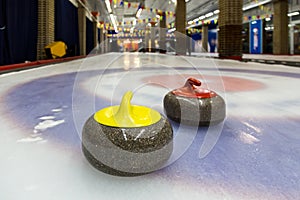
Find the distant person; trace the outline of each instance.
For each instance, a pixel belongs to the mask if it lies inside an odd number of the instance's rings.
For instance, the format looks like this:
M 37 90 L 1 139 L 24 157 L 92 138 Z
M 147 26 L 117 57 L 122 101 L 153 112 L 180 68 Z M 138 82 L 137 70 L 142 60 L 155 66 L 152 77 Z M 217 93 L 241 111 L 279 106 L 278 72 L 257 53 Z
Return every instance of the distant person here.
M 210 46 L 210 53 L 215 53 L 216 51 L 216 40 L 215 39 L 211 39 L 209 46 Z
M 166 44 L 166 48 L 167 52 L 170 52 L 170 46 L 171 48 L 170 42 L 167 42 Z
M 199 52 L 197 53 L 202 52 L 203 52 L 202 45 L 202 40 L 198 40 L 197 42 L 196 40 L 195 47 L 195 52 Z
M 259 42 L 258 35 L 258 30 L 259 29 L 255 28 L 253 30 L 254 37 L 253 35 L 253 50 L 256 51 L 258 50 L 259 43 L 258 45 Z
M 191 49 L 192 43 L 191 45 L 192 41 L 191 37 L 187 36 L 186 41 L 186 46 L 188 54 L 189 55 L 191 55 Z

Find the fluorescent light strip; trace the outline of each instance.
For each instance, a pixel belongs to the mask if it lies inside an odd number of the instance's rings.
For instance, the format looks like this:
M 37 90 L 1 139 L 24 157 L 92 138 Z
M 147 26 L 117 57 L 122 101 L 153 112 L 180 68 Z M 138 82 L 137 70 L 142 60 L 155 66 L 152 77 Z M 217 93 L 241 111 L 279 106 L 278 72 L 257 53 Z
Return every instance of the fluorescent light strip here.
M 298 11 L 297 12 L 293 12 L 288 14 L 289 17 L 295 16 L 300 14 Z
M 111 9 L 110 1 L 109 0 L 105 0 L 106 8 L 107 6 L 108 13 L 112 13 L 112 7 Z
M 214 15 L 213 12 L 209 12 L 211 13 L 208 13 L 204 16 L 208 18 L 209 17 L 213 16 Z
M 110 14 L 111 21 L 114 27 L 116 34 L 118 32 L 116 20 L 113 14 Z
M 199 17 L 189 21 L 190 24 L 193 22 L 191 21 L 195 22 L 200 21 L 205 19 L 208 20 L 210 20 L 205 18 L 208 18 L 214 15 L 218 15 L 220 11 L 218 10 L 214 10 L 216 11 L 210 12 L 208 13 Z M 246 6 L 243 7 L 243 11 L 245 11 L 259 6 L 262 5 L 266 4 L 272 1 L 273 0 L 267 0 L 257 3 Z M 299 12 L 295 12 L 292 16 L 300 14 L 299 13 Z M 192 27 L 196 26 L 194 25 L 195 26 L 190 26 Z M 299 14 L 296 14 L 297 13 Z
M 213 11 L 214 14 L 219 14 L 220 11 L 218 10 Z
M 205 15 L 203 15 L 201 16 L 197 19 L 202 20 L 206 18 Z
M 266 0 L 258 3 L 252 4 L 251 4 L 247 6 L 245 6 L 243 7 L 243 11 L 249 10 L 259 6 L 262 5 L 266 4 L 272 1 L 273 0 Z
M 218 16 L 214 16 L 212 17 L 208 18 L 204 21 L 210 21 L 218 19 Z M 187 29 L 195 27 L 200 25 L 202 24 L 195 24 L 191 25 L 185 28 Z
M 141 14 L 142 10 L 142 8 L 138 8 L 140 9 L 137 11 L 136 17 L 139 18 Z

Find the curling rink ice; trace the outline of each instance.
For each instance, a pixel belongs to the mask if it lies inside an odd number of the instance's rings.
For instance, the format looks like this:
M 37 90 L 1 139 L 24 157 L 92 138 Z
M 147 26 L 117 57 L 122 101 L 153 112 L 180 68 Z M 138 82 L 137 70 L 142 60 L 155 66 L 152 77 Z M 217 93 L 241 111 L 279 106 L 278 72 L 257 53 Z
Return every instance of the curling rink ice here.
M 212 59 L 201 57 L 182 57 L 170 55 L 127 53 L 110 53 L 77 60 L 18 72 L 14 72 L 0 75 L 0 138 L 0 200 L 28 199 L 33 200 L 116 200 L 127 199 L 160 200 L 237 199 L 270 199 L 274 200 L 291 199 L 300 199 L 300 69 L 292 67 L 226 60 Z M 96 111 L 108 106 L 119 104 L 123 94 L 130 89 L 135 93 L 131 103 L 151 107 L 164 114 L 162 103 L 164 95 L 169 91 L 182 86 L 188 77 L 194 77 L 200 79 L 205 87 L 215 91 L 225 99 L 227 112 L 225 123 L 212 127 L 202 127 L 198 129 L 182 126 L 171 121 L 174 131 L 174 151 L 170 160 L 164 168 L 150 174 L 136 177 L 117 177 L 102 173 L 91 166 L 81 152 L 81 132 L 84 122 Z

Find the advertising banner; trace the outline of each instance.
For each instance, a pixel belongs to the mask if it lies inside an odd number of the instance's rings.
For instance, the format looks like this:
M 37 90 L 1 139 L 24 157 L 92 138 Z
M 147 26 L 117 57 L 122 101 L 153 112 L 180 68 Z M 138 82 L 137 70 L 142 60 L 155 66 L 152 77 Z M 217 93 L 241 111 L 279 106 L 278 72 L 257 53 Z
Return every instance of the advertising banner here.
M 262 25 L 262 20 L 255 20 L 250 22 L 250 28 L 249 32 L 250 40 L 250 46 L 249 44 L 250 49 L 251 50 L 249 50 L 251 54 L 261 54 L 263 49 L 263 39 L 262 34 L 263 36 Z

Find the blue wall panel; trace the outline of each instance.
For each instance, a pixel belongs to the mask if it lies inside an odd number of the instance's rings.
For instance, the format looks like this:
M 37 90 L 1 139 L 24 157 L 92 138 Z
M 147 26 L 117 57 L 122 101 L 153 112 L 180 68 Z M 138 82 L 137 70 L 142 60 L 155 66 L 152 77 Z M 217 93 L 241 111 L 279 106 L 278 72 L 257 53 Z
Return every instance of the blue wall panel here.
M 68 56 L 74 56 L 79 55 L 79 39 L 78 18 L 78 14 L 77 7 L 76 7 L 68 0 L 56 0 L 55 3 L 55 40 L 57 41 L 61 41 L 65 42 L 68 48 Z
M 36 61 L 37 45 L 37 40 L 38 4 L 37 0 L 1 0 L 0 7 L 0 65 L 4 65 L 17 63 L 21 63 L 27 61 Z

